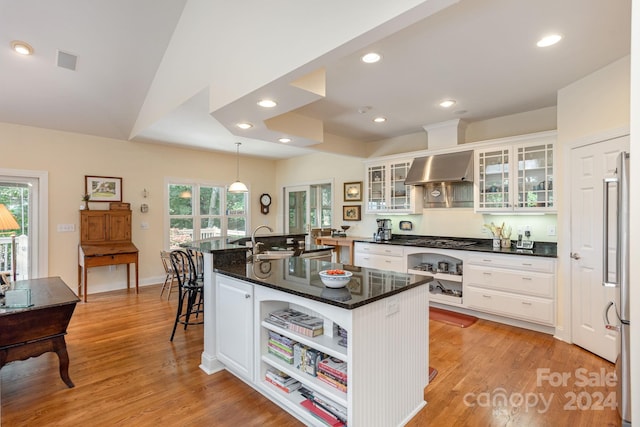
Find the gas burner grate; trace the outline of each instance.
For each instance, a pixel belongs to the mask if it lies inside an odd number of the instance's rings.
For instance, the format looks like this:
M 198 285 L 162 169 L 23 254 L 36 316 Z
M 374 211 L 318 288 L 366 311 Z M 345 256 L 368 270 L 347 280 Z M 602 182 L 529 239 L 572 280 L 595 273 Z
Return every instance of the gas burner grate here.
M 466 241 L 447 239 L 410 239 L 412 240 L 407 240 L 406 244 L 409 245 L 432 247 L 453 248 L 469 246 L 477 244 L 477 242 L 473 241 Z

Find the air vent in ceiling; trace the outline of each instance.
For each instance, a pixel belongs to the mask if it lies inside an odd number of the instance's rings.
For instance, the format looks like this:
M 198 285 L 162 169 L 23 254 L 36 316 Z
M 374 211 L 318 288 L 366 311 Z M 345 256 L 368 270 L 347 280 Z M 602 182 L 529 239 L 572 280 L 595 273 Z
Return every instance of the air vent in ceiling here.
M 57 66 L 60 67 L 75 71 L 77 62 L 77 56 L 63 51 L 57 50 Z

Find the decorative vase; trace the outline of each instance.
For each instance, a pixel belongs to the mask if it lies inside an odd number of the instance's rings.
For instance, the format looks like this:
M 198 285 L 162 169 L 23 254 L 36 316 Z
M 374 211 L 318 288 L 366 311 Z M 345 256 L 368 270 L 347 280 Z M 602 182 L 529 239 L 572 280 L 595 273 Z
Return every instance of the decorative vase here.
M 493 249 L 500 249 L 501 245 L 501 239 L 497 238 L 494 238 L 493 241 Z

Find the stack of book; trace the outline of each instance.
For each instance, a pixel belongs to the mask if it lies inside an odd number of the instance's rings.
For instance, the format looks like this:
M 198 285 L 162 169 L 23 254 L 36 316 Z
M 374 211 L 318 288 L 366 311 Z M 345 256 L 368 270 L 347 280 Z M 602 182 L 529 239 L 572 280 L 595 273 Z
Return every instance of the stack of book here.
M 347 363 L 334 357 L 327 357 L 320 361 L 317 368 L 317 378 L 322 381 L 344 392 L 347 392 Z
M 289 364 L 293 364 L 294 346 L 298 344 L 297 342 L 289 338 L 269 330 L 268 352 L 278 357 L 284 361 Z
M 318 364 L 325 356 L 319 351 L 302 344 L 296 343 L 293 349 L 293 363 L 294 367 L 314 377 L 317 375 Z
M 322 318 L 311 316 L 290 308 L 272 311 L 265 319 L 265 321 L 285 329 L 289 329 L 302 335 L 313 337 L 324 334 L 324 322 Z
M 347 425 L 347 410 L 345 407 L 334 402 L 328 398 L 314 391 L 302 387 L 298 390 L 302 396 L 307 398 L 300 404 L 316 418 L 320 420 L 327 425 L 334 427 L 341 427 Z
M 301 385 L 299 381 L 298 381 L 286 374 L 272 367 L 269 367 L 265 375 L 265 381 L 269 382 L 281 390 L 287 393 L 290 393 L 295 390 L 299 389 Z

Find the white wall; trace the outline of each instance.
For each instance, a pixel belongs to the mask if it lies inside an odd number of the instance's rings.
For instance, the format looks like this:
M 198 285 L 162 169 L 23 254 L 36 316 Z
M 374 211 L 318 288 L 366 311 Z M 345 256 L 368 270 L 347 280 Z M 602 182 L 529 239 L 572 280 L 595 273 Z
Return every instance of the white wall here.
M 164 279 L 164 271 L 158 254 L 164 247 L 164 177 L 178 177 L 227 185 L 236 179 L 236 159 L 234 155 L 118 140 L 9 124 L 0 123 L 0 138 L 3 154 L 0 158 L 0 168 L 39 170 L 49 171 L 49 276 L 60 276 L 74 290 L 77 285 L 77 246 L 79 242 L 79 208 L 84 190 L 84 175 L 123 177 L 123 201 L 132 204 L 132 240 L 140 252 L 140 284 L 159 283 Z M 275 161 L 240 156 L 240 179 L 249 186 L 252 196 L 249 204 L 253 208 L 249 226 L 264 223 L 275 226 L 276 216 L 274 211 L 265 216 L 259 213 L 257 197 L 264 192 L 271 193 L 277 203 L 275 191 Z M 89 269 L 89 293 L 126 287 L 125 266 L 119 266 L 111 273 L 106 266 Z M 57 232 L 57 224 L 75 224 L 76 232 Z M 140 203 L 149 204 L 149 213 L 140 213 Z M 141 230 L 142 221 L 149 223 L 149 229 Z M 146 188 L 150 197 L 143 199 L 142 192 Z

